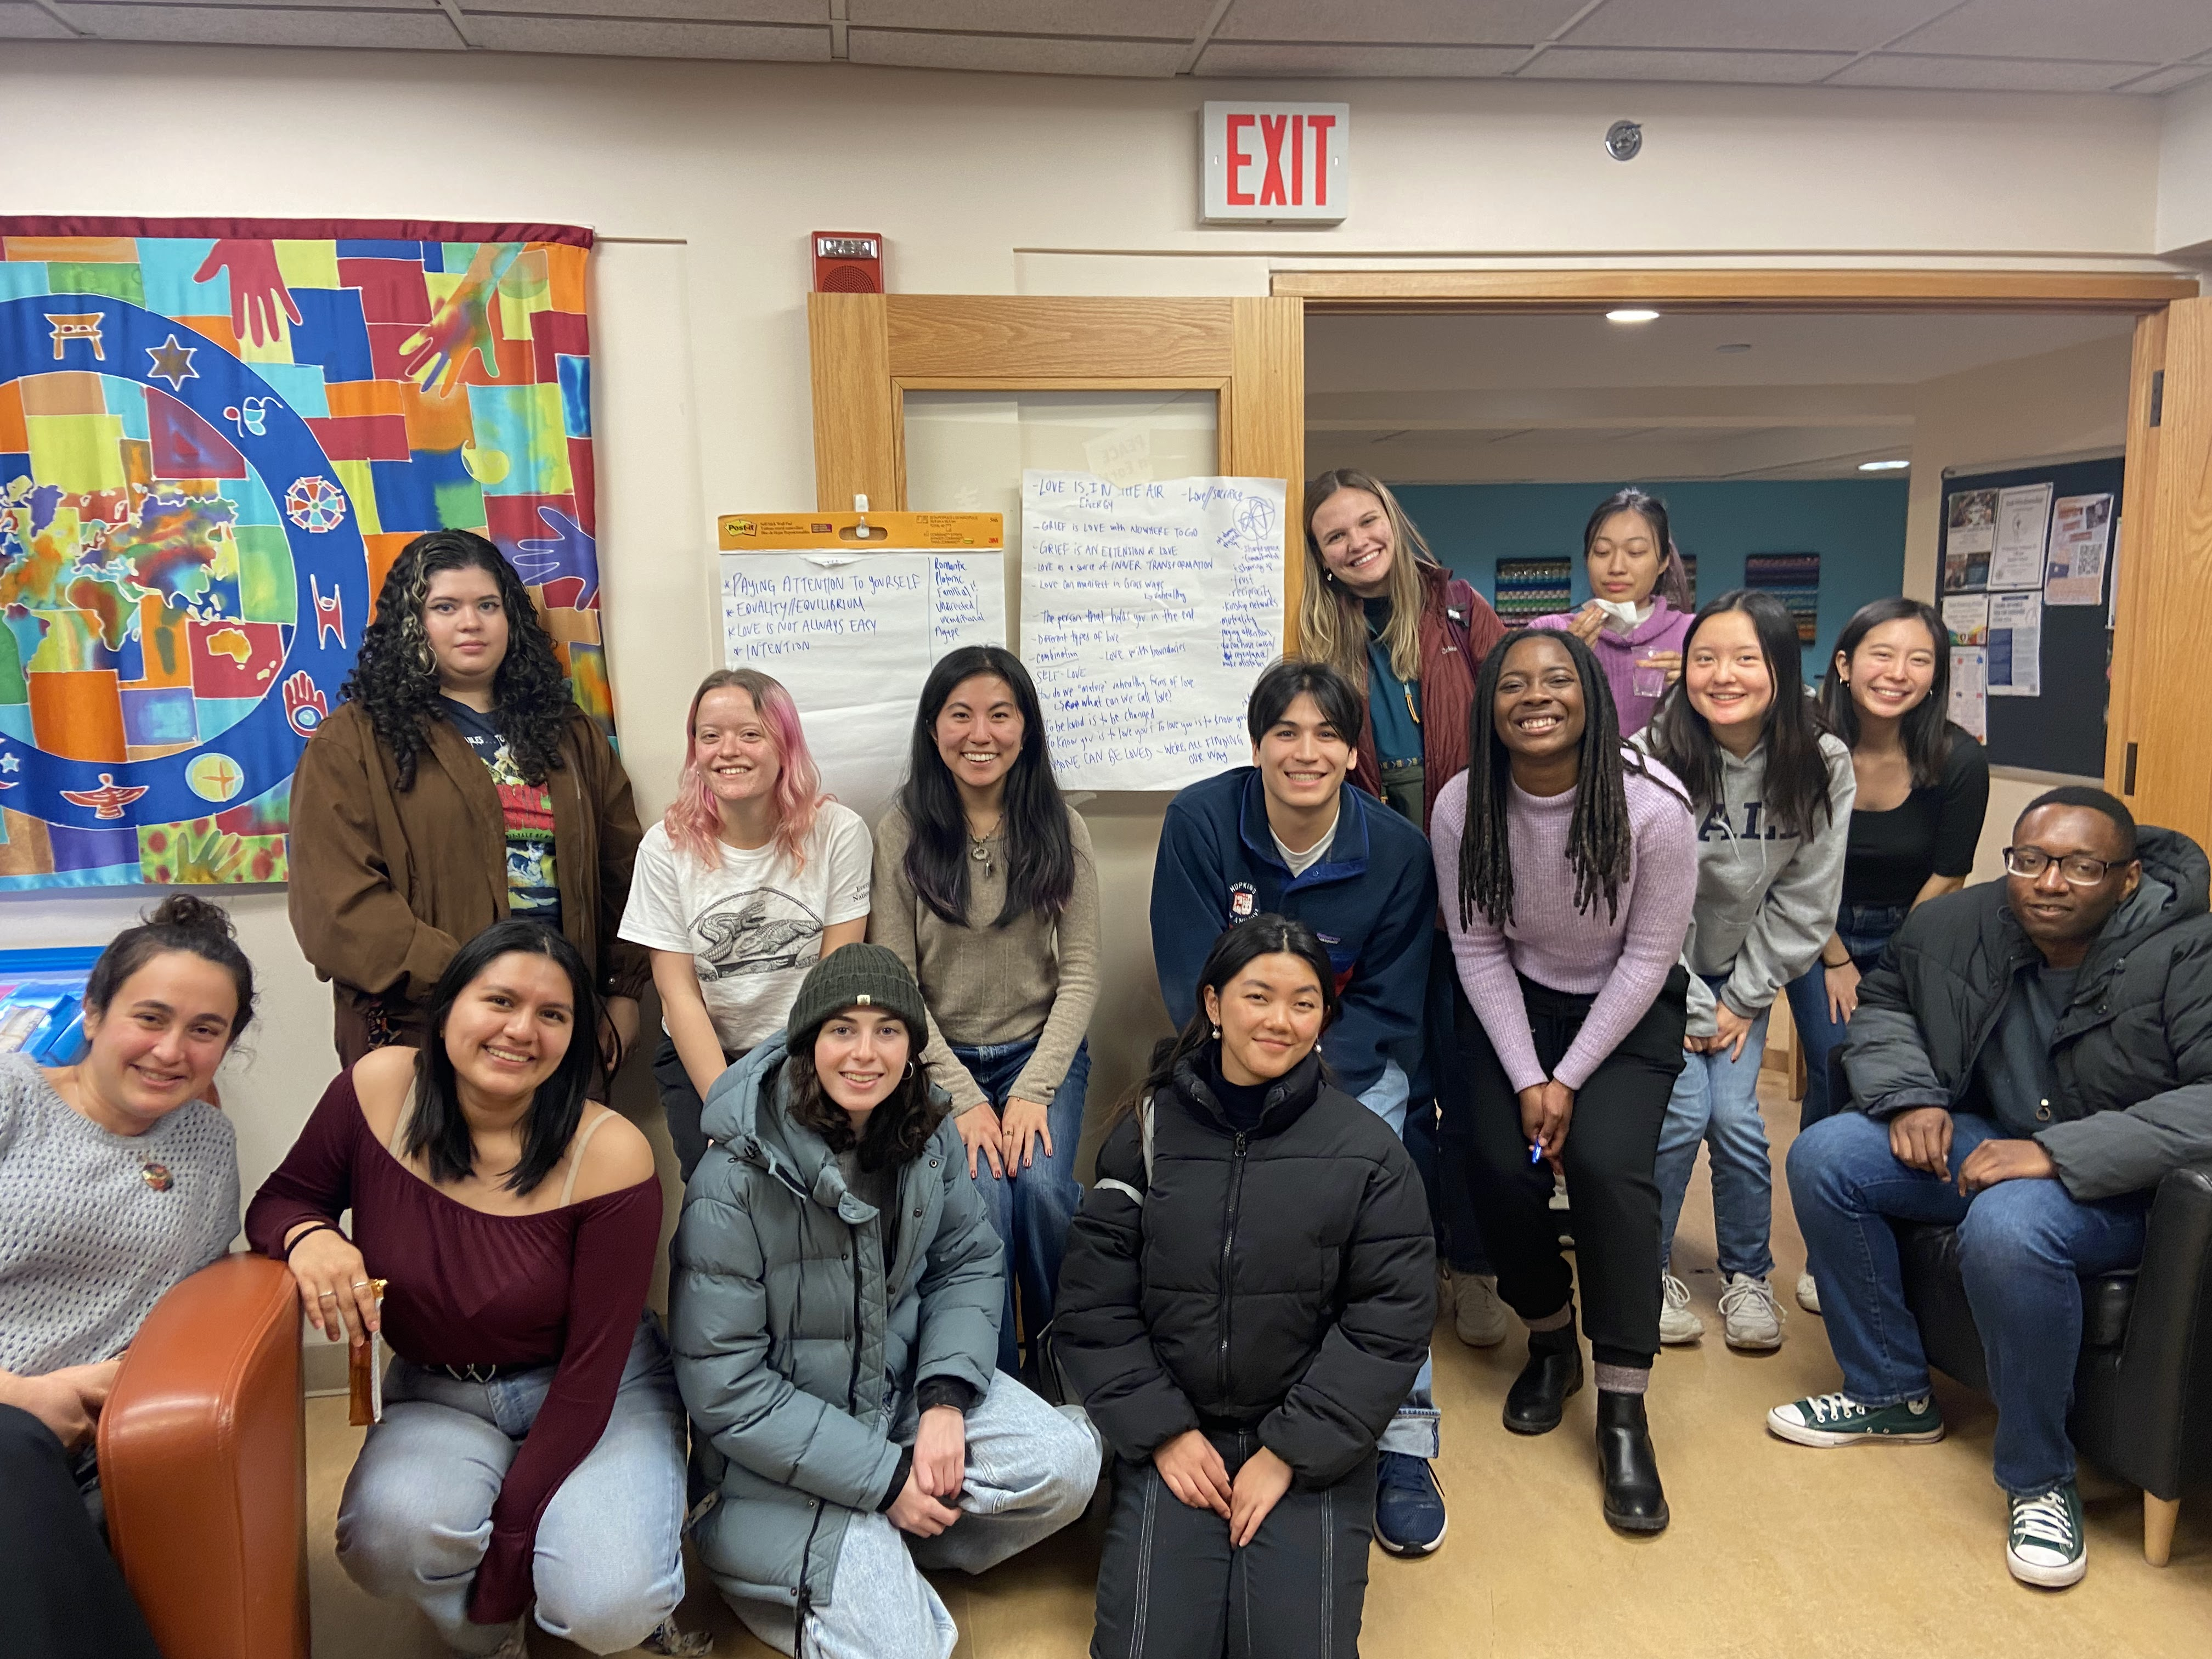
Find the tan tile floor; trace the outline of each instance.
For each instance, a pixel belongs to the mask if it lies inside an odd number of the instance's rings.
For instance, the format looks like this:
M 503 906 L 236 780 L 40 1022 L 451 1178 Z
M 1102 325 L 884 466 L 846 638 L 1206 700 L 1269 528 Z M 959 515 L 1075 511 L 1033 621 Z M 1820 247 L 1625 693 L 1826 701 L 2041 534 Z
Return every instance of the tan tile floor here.
M 1517 1334 L 1494 1351 L 1468 1350 L 1440 1323 L 1435 1353 L 1451 1532 L 1438 1555 L 1416 1563 L 1373 1554 L 1364 1644 L 1370 1659 L 1538 1659 L 1544 1656 L 1947 1656 L 2206 1659 L 2212 1652 L 2212 1495 L 2185 1502 L 2171 1566 L 2153 1570 L 2141 1559 L 2139 1493 L 2087 1476 L 2092 1571 L 2075 1589 L 2051 1595 L 2014 1585 L 2002 1566 L 2003 1501 L 1989 1478 L 1992 1409 L 1940 1382 L 1951 1437 L 1936 1447 L 1813 1451 L 1771 1440 L 1761 1426 L 1768 1406 L 1836 1382 L 1821 1325 L 1788 1297 L 1803 1256 L 1784 1189 L 1777 1191 L 1777 1286 L 1790 1313 L 1785 1347 L 1769 1356 L 1735 1355 L 1719 1342 L 1710 1200 L 1701 1164 L 1678 1245 L 1678 1262 L 1712 1332 L 1702 1346 L 1663 1353 L 1650 1401 L 1654 1431 L 1675 1520 L 1660 1538 L 1631 1542 L 1608 1531 L 1600 1516 L 1591 1446 L 1593 1395 L 1577 1395 L 1560 1431 L 1533 1441 L 1506 1434 L 1498 1412 L 1524 1351 Z M 939 1583 L 963 1630 L 962 1659 L 1074 1659 L 1087 1652 L 1099 1528 L 1094 1522 L 983 1577 Z M 435 1659 L 441 1646 L 410 1609 L 365 1598 L 336 1565 L 331 1519 L 362 1432 L 345 1426 L 343 1401 L 309 1402 L 311 1565 L 317 1659 Z M 763 1656 L 696 1571 L 686 1620 L 714 1631 L 722 1656 Z M 1766 1112 L 1778 1162 L 1797 1115 L 1769 1077 Z M 537 1634 L 537 1659 L 580 1651 Z

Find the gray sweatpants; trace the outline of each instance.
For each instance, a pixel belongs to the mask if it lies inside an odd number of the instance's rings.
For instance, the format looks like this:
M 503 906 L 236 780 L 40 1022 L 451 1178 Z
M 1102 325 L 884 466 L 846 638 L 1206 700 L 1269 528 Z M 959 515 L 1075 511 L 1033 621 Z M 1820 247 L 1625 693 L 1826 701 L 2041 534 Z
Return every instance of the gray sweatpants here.
M 1174 1496 L 1153 1463 L 1115 1460 L 1114 1505 L 1099 1572 L 1092 1659 L 1355 1659 L 1361 1624 L 1375 1503 L 1376 1459 L 1370 1455 L 1336 1485 L 1312 1492 L 1293 1486 L 1265 1517 L 1251 1543 L 1240 1549 L 1231 1545 L 1228 1522 L 1211 1510 L 1188 1507 Z M 1255 1432 L 1209 1431 L 1231 1479 L 1261 1444 Z
M 1000 1371 L 966 1420 L 966 1470 L 958 1521 L 934 1539 L 911 1538 L 880 1513 L 852 1515 L 839 1552 L 831 1600 L 811 1607 L 805 1636 L 808 1659 L 949 1659 L 958 1640 L 955 1621 L 921 1571 L 953 1569 L 976 1574 L 999 1565 L 1081 1516 L 1101 1470 L 1101 1444 L 1079 1408 L 1054 1408 L 1013 1378 Z M 758 1638 L 787 1656 L 796 1650 L 794 1609 L 779 1603 L 730 1596 L 732 1608 Z

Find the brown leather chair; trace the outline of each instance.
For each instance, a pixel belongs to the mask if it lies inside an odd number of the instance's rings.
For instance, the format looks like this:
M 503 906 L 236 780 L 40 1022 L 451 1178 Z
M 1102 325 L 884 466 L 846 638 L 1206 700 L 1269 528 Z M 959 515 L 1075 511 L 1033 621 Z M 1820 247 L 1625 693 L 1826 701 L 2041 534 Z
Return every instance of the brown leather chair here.
M 132 1343 L 99 1423 L 99 1461 L 112 1547 L 165 1659 L 306 1659 L 310 1647 L 305 1532 L 305 1444 L 298 1296 L 289 1270 L 265 1256 L 234 1254 L 184 1280 L 161 1300 Z

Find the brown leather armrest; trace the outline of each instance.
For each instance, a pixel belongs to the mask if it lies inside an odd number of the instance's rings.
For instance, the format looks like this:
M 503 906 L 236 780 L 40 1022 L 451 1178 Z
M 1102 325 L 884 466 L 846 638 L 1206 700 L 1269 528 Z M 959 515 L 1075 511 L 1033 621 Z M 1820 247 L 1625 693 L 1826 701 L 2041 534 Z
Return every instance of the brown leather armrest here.
M 99 1423 L 99 1459 L 112 1547 L 165 1659 L 302 1659 L 308 1650 L 305 1548 L 305 1449 L 297 1291 L 285 1266 L 257 1255 L 233 1255 L 190 1277 L 161 1298 L 130 1349 Z

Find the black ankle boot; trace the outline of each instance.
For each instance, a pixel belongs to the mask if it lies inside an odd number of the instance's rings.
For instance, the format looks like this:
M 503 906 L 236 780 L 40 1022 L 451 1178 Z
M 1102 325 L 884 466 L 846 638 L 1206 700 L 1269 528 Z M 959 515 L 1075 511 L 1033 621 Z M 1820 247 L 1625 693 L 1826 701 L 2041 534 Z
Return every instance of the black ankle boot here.
M 1583 1366 L 1575 1327 L 1571 1321 L 1559 1330 L 1530 1334 L 1528 1361 L 1509 1390 L 1503 1410 L 1503 1423 L 1509 1431 L 1526 1436 L 1549 1432 L 1561 1422 L 1565 1401 L 1583 1385 Z
M 1665 1530 L 1670 1517 L 1656 1466 L 1643 1395 L 1601 1390 L 1598 1401 L 1596 1437 L 1603 1488 L 1603 1513 L 1607 1522 L 1621 1531 L 1641 1534 Z

